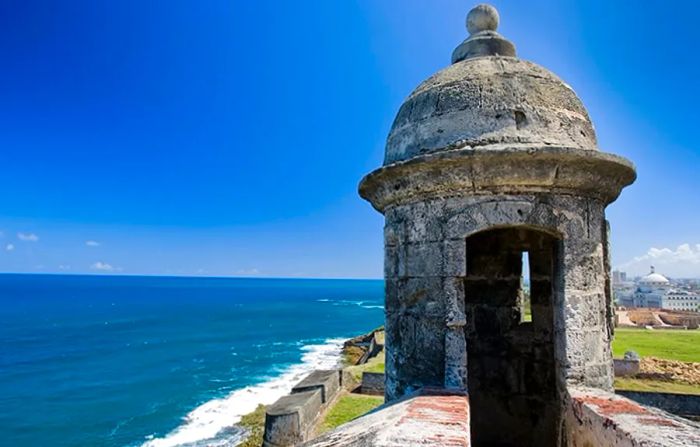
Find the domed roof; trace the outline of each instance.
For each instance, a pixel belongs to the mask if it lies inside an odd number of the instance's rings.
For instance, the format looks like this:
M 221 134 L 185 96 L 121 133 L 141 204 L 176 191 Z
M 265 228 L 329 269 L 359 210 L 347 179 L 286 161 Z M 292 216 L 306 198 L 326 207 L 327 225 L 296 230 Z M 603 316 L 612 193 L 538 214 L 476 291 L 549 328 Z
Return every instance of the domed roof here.
M 551 72 L 533 63 L 515 58 L 515 47 L 495 31 L 498 24 L 498 13 L 489 5 L 479 5 L 470 12 L 467 18 L 467 27 L 471 34 L 453 53 L 453 64 L 437 73 L 421 84 L 404 102 L 394 122 L 388 138 L 384 165 L 390 164 L 420 155 L 467 147 L 478 149 L 556 147 L 597 150 L 595 131 L 584 106 L 571 88 Z
M 654 268 L 652 266 L 650 274 L 647 275 L 641 278 L 639 282 L 643 284 L 668 284 L 671 282 L 667 278 L 660 274 L 655 272 Z
M 359 194 L 382 213 L 394 206 L 439 198 L 492 194 L 563 194 L 593 198 L 607 204 L 616 200 L 623 188 L 636 180 L 634 165 L 624 158 L 598 150 L 594 128 L 584 106 L 570 87 L 549 71 L 533 63 L 517 59 L 514 45 L 496 32 L 499 20 L 497 11 L 489 5 L 479 5 L 467 15 L 467 28 L 471 35 L 454 50 L 451 65 L 426 80 L 409 96 L 398 112 L 388 138 L 383 166 L 365 176 L 359 184 Z

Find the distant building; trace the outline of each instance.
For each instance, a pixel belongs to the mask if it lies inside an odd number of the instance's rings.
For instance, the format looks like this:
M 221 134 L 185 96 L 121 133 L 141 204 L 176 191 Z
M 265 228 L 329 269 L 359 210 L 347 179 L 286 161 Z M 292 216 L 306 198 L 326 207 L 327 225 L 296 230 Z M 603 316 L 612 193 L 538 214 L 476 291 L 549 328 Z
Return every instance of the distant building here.
M 647 275 L 638 279 L 634 288 L 630 290 L 619 289 L 616 294 L 619 303 L 628 307 L 637 307 L 660 308 L 672 310 L 689 311 L 700 311 L 700 293 L 674 288 L 670 280 L 663 275 L 656 273 L 654 267 L 651 267 L 651 272 Z M 621 285 L 625 283 L 616 283 Z M 615 282 L 615 275 L 613 279 Z
M 627 280 L 626 272 L 618 271 L 620 270 L 617 270 L 613 271 L 613 284 L 616 285 L 622 284 L 626 282 Z
M 634 307 L 641 307 L 662 308 L 664 296 L 668 293 L 671 285 L 670 281 L 662 275 L 655 272 L 653 265 L 649 274 L 643 277 L 638 281 L 636 290 L 634 294 Z
M 693 311 L 700 311 L 700 293 L 681 290 L 677 291 L 671 291 L 664 297 L 663 304 L 663 308 L 672 310 Z

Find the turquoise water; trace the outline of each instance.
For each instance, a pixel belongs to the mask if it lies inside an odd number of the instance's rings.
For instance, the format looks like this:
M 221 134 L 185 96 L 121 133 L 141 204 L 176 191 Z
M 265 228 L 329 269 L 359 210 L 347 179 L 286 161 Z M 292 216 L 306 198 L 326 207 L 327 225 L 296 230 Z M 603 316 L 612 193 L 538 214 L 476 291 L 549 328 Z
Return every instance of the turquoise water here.
M 317 280 L 24 275 L 0 275 L 0 444 L 11 446 L 202 446 L 231 445 L 242 436 L 233 423 L 260 403 L 272 403 L 312 369 L 335 366 L 342 340 L 383 324 L 383 282 L 370 280 Z

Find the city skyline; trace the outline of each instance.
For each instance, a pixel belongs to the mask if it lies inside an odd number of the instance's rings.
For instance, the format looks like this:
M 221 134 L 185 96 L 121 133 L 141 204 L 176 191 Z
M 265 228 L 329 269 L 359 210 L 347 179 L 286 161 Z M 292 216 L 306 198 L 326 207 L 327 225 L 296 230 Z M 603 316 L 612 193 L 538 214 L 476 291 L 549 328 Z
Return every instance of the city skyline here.
M 389 127 L 403 99 L 430 74 L 448 64 L 451 51 L 467 36 L 463 23 L 465 3 L 454 0 L 435 9 L 425 2 L 361 1 L 352 4 L 244 2 L 169 2 L 167 7 L 131 2 L 112 4 L 70 1 L 45 9 L 30 1 L 2 6 L 8 26 L 0 30 L 0 51 L 5 65 L 0 75 L 7 94 L 0 100 L 0 147 L 4 147 L 5 171 L 0 181 L 0 272 L 375 278 L 382 277 L 382 218 L 356 194 L 360 178 L 380 164 Z M 502 16 L 501 33 L 516 43 L 519 56 L 551 69 L 578 93 L 596 126 L 600 149 L 626 156 L 637 165 L 638 178 L 607 211 L 611 225 L 613 267 L 634 276 L 647 274 L 651 264 L 668 277 L 700 277 L 700 212 L 696 206 L 700 179 L 694 172 L 700 161 L 693 132 L 696 99 L 692 49 L 700 40 L 692 30 L 698 7 L 690 1 L 677 4 L 686 14 L 657 14 L 661 2 L 635 7 L 599 1 L 580 3 L 494 1 Z M 669 46 L 648 29 L 670 29 L 683 45 Z

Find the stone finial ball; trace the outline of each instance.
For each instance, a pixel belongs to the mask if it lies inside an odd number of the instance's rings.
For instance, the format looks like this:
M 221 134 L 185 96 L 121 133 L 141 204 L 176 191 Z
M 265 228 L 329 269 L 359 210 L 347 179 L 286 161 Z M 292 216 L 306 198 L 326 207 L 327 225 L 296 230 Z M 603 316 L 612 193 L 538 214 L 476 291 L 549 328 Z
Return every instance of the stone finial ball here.
M 497 29 L 499 22 L 499 15 L 497 10 L 492 6 L 488 4 L 480 4 L 475 7 L 468 13 L 466 21 L 467 29 L 470 34 L 474 34 L 483 31 L 494 31 Z

